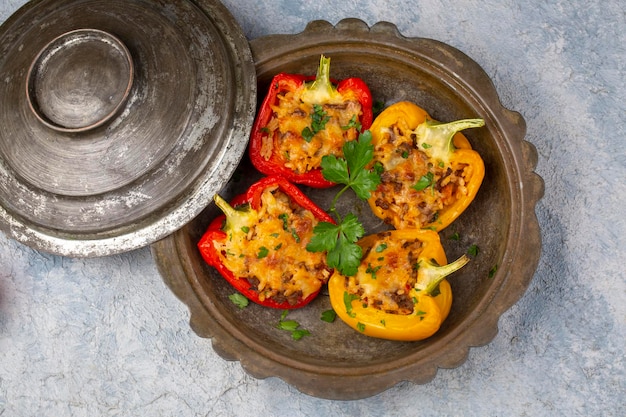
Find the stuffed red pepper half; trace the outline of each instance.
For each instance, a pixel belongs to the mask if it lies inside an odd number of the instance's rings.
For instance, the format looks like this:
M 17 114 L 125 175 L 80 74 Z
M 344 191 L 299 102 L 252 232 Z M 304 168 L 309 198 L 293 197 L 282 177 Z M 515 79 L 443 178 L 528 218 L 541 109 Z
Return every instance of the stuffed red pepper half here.
M 305 249 L 313 233 L 313 228 L 321 221 L 334 223 L 332 217 L 314 203 L 294 185 L 281 176 L 269 176 L 258 181 L 249 188 L 246 193 L 237 197 L 229 204 L 217 194 L 214 201 L 224 213 L 212 222 L 198 244 L 201 255 L 208 264 L 212 266 L 236 289 L 251 301 L 264 306 L 282 309 L 292 309 L 301 307 L 313 300 L 332 273 L 332 269 L 328 268 L 325 261 L 325 253 L 312 253 Z
M 316 77 L 293 74 L 280 73 L 273 78 L 269 90 L 258 112 L 252 131 L 249 150 L 251 160 L 256 169 L 267 175 L 280 174 L 292 182 L 318 188 L 330 187 L 335 184 L 322 177 L 320 166 L 321 160 L 325 155 L 342 156 L 342 147 L 345 142 L 356 139 L 359 133 L 369 128 L 372 122 L 372 95 L 364 81 L 358 78 L 347 78 L 334 85 L 330 78 L 330 59 L 322 56 Z

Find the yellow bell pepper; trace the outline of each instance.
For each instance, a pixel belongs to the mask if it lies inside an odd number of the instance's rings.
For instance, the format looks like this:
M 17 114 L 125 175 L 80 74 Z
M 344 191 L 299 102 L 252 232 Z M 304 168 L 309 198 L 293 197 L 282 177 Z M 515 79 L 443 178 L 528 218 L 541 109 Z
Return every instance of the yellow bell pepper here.
M 459 132 L 464 129 L 484 126 L 483 119 L 467 119 L 443 124 L 432 119 L 425 110 L 410 102 L 399 102 L 388 107 L 375 119 L 370 129 L 374 148 L 374 162 L 382 165 L 381 183 L 368 200 L 374 214 L 397 229 L 412 228 L 426 228 L 441 231 L 456 219 L 469 205 L 475 197 L 484 177 L 485 169 L 481 156 L 473 150 L 467 138 Z
M 465 265 L 470 259 L 465 255 L 449 264 L 437 233 L 430 230 L 407 229 L 389 231 L 367 236 L 357 242 L 363 250 L 364 255 L 356 275 L 351 277 L 345 276 L 335 270 L 328 283 L 329 294 L 332 307 L 340 318 L 351 327 L 367 336 L 400 341 L 413 341 L 425 339 L 433 335 L 448 316 L 452 302 L 452 292 L 449 282 L 444 278 Z

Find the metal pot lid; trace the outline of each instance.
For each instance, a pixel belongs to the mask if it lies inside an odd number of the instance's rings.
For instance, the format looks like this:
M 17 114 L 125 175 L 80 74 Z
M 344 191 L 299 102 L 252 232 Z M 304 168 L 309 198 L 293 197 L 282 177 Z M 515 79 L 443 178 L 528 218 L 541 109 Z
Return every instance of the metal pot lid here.
M 199 214 L 230 178 L 244 154 L 256 106 L 256 75 L 249 45 L 238 24 L 222 4 L 211 0 L 188 1 L 106 0 L 44 0 L 27 3 L 0 27 L 0 191 L 0 228 L 12 238 L 41 251 L 69 256 L 85 257 L 109 255 L 146 246 L 174 232 Z

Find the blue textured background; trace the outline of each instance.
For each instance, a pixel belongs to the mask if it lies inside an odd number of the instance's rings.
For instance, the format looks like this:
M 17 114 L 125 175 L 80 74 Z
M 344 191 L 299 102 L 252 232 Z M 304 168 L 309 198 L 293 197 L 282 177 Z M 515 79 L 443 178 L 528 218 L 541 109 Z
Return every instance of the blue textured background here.
M 434 38 L 460 49 L 479 63 L 493 80 L 504 105 L 523 114 L 528 126 L 527 140 L 536 146 L 540 157 L 537 172 L 545 179 L 546 193 L 536 208 L 543 235 L 542 257 L 530 287 L 522 299 L 501 317 L 499 335 L 489 345 L 472 349 L 466 362 L 456 369 L 440 370 L 435 380 L 425 385 L 402 384 L 372 398 L 352 402 L 330 401 L 305 396 L 276 378 L 257 380 L 245 374 L 238 362 L 226 362 L 213 352 L 210 340 L 198 338 L 189 328 L 187 310 L 163 284 L 147 248 L 121 255 L 95 259 L 73 259 L 42 254 L 0 235 L 0 416 L 196 416 L 453 415 L 506 416 L 510 415 L 625 416 L 626 370 L 624 359 L 626 340 L 625 226 L 626 166 L 626 12 L 622 1 L 497 1 L 493 0 L 371 1 L 225 0 L 226 4 L 250 39 L 274 33 L 300 33 L 309 20 L 322 19 L 335 23 L 346 17 L 358 17 L 371 25 L 382 20 L 393 22 L 405 36 Z M 0 0 L 0 22 L 19 8 L 25 1 Z

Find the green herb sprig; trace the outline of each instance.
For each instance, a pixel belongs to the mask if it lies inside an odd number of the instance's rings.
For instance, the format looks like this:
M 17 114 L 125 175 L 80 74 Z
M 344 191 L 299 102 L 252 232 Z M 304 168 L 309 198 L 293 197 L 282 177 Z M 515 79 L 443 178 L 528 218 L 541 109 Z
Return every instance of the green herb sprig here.
M 322 173 L 325 179 L 345 186 L 333 198 L 329 211 L 337 220 L 337 224 L 326 222 L 320 222 L 314 229 L 314 233 L 306 249 L 312 252 L 327 252 L 327 266 L 336 269 L 343 275 L 352 276 L 356 274 L 362 258 L 362 248 L 356 243 L 365 233 L 365 229 L 355 214 L 349 213 L 342 218 L 335 208 L 339 199 L 348 189 L 352 189 L 360 199 L 366 200 L 381 182 L 380 176 L 382 168 L 379 164 L 370 169 L 366 169 L 373 159 L 374 148 L 372 144 L 372 136 L 370 131 L 365 131 L 359 135 L 357 140 L 345 142 L 343 149 L 344 158 L 339 158 L 334 155 L 327 155 L 323 157 L 321 163 Z
M 289 311 L 288 310 L 284 310 L 281 315 L 280 319 L 277 325 L 278 329 L 290 332 L 293 340 L 300 340 L 302 337 L 311 335 L 308 330 L 300 328 L 300 323 L 294 320 L 286 320 L 286 317 Z

